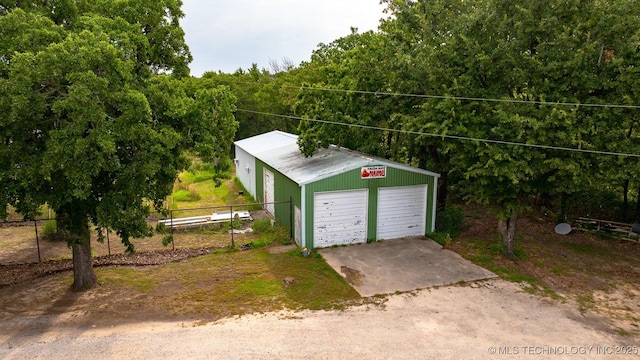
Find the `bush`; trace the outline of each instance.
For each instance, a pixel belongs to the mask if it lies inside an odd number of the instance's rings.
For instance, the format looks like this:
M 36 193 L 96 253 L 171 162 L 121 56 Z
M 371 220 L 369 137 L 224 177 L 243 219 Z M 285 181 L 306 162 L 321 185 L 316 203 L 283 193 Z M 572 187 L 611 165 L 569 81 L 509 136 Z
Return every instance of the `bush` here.
M 285 227 L 276 225 L 274 226 L 271 225 L 271 219 L 265 219 L 263 220 L 255 220 L 253 224 L 253 229 L 255 233 L 259 235 L 259 239 L 253 242 L 255 247 L 262 246 L 266 246 L 275 243 L 285 244 L 289 244 L 290 242 L 288 229 Z
M 271 219 L 265 219 L 261 220 L 255 220 L 253 224 L 253 228 L 254 232 L 261 235 L 273 232 L 273 227 L 271 224 Z
M 41 232 L 41 238 L 47 240 L 51 241 L 62 240 L 62 236 L 59 236 L 57 226 L 56 220 L 48 220 L 43 224 Z
M 441 245 L 445 248 L 449 248 L 451 245 L 451 237 L 449 233 L 441 232 L 435 232 L 428 235 L 429 238 Z
M 458 236 L 463 223 L 464 215 L 461 206 L 450 206 L 443 209 L 438 210 L 436 217 L 436 230 L 438 233 L 449 234 L 449 236 L 453 238 Z

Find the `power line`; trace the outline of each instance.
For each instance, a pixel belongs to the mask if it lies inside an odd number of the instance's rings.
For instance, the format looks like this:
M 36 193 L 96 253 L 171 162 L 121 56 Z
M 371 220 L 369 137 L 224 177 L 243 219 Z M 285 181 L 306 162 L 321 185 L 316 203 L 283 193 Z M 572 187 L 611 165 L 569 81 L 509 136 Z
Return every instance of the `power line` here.
M 640 105 L 603 104 L 587 103 L 565 102 L 537 101 L 510 99 L 500 99 L 476 97 L 418 94 L 371 91 L 358 90 L 338 89 L 304 86 L 282 85 L 236 81 L 218 80 L 222 82 L 240 84 L 263 85 L 276 87 L 323 91 L 347 93 L 364 94 L 379 96 L 408 97 L 430 99 L 469 101 L 522 104 L 535 105 L 560 106 L 575 107 L 603 108 L 620 109 L 631 109 L 636 110 L 640 109 Z
M 519 146 L 539 149 L 552 150 L 602 155 L 640 158 L 640 154 L 623 153 L 604 151 L 582 149 L 534 144 L 530 144 L 518 142 L 485 139 L 452 135 L 447 135 L 406 130 L 385 128 L 381 127 L 365 125 L 343 123 L 332 121 L 316 119 L 312 119 L 294 116 L 275 114 L 264 112 L 242 109 L 236 109 L 237 111 L 261 115 L 277 117 L 295 120 L 308 121 L 327 124 L 374 130 L 397 132 L 407 134 L 434 137 L 438 137 L 457 140 L 482 142 L 494 144 Z

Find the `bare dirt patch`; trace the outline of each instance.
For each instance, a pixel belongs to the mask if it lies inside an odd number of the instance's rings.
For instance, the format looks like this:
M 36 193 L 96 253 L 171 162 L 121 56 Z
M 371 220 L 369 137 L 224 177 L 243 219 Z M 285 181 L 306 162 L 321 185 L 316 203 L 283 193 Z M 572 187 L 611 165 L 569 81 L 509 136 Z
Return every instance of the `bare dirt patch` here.
M 362 280 L 364 276 L 361 272 L 355 269 L 350 268 L 346 266 L 341 266 L 341 272 L 344 273 L 347 280 L 350 284 L 357 286 L 362 284 Z
M 164 251 L 158 251 L 140 252 L 132 254 L 122 254 L 108 255 L 94 258 L 93 261 L 94 268 L 110 266 L 149 266 L 166 264 L 172 262 L 176 262 L 203 255 L 216 251 L 216 248 L 186 248 L 173 251 L 166 250 Z M 73 270 L 72 259 L 63 259 L 61 260 L 51 260 L 39 263 L 8 264 L 4 265 L 0 265 L 0 288 L 6 287 L 11 285 L 25 283 L 35 279 L 64 272 L 69 272 Z
M 620 334 L 636 335 L 640 334 L 639 308 L 640 280 L 640 244 L 616 240 L 590 233 L 575 230 L 569 235 L 559 235 L 554 232 L 555 223 L 541 215 L 522 216 L 517 223 L 517 247 L 520 257 L 513 259 L 502 256 L 499 252 L 499 239 L 497 231 L 497 219 L 483 208 L 475 206 L 465 207 L 465 220 L 461 235 L 453 240 L 448 248 L 507 279 L 526 284 L 530 292 L 573 303 L 584 314 L 594 313 L 606 315 L 611 320 L 610 327 Z

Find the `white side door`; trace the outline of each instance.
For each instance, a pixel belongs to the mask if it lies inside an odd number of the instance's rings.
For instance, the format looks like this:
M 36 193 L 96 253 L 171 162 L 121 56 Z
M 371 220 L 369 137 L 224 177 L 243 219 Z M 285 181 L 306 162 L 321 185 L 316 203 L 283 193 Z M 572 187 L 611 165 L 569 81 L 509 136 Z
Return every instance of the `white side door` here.
M 275 185 L 274 174 L 270 171 L 265 168 L 264 171 L 264 201 L 266 210 L 271 214 L 275 216 L 275 206 L 274 202 L 275 196 L 274 197 L 275 191 Z

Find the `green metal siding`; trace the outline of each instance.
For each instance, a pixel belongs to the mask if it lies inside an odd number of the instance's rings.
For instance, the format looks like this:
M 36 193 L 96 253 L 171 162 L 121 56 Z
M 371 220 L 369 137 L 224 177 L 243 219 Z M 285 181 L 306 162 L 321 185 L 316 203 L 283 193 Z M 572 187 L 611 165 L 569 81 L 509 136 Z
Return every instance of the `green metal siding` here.
M 377 196 L 379 187 L 408 186 L 426 184 L 428 185 L 428 190 L 426 218 L 426 232 L 429 233 L 433 231 L 431 218 L 432 219 L 435 209 L 433 209 L 433 199 L 435 180 L 433 176 L 387 167 L 387 174 L 385 178 L 379 179 L 361 179 L 361 170 L 357 169 L 350 171 L 306 185 L 306 197 L 304 213 L 305 215 L 306 227 L 304 236 L 307 247 L 312 247 L 313 241 L 314 197 L 314 193 L 318 192 L 333 191 L 341 191 L 359 189 L 369 189 L 368 227 L 367 232 L 368 240 L 375 240 L 377 229 Z
M 274 174 L 274 185 L 275 217 L 280 225 L 286 226 L 288 228 L 292 228 L 293 207 L 301 208 L 301 190 L 300 186 L 279 172 L 258 159 L 256 159 L 256 193 L 258 202 L 264 202 L 264 181 L 263 176 L 265 168 Z M 293 205 L 286 203 L 282 203 L 278 204 L 278 202 L 288 202 L 291 198 Z
M 387 166 L 387 176 L 382 179 L 360 179 L 361 169 L 356 169 L 305 185 L 305 209 L 302 208 L 302 191 L 300 186 L 284 175 L 256 158 L 255 182 L 256 186 L 256 200 L 264 203 L 264 181 L 263 176 L 265 167 L 274 174 L 274 198 L 276 202 L 284 202 L 292 200 L 293 206 L 287 203 L 275 205 L 275 217 L 281 225 L 292 228 L 293 207 L 298 207 L 302 210 L 304 226 L 303 241 L 302 246 L 313 248 L 314 192 L 341 191 L 360 189 L 369 189 L 367 232 L 368 240 L 376 240 L 377 226 L 378 188 L 383 187 L 408 186 L 427 184 L 428 190 L 426 209 L 425 229 L 427 234 L 434 231 L 432 221 L 435 210 L 434 203 L 435 177 L 430 175 L 412 172 Z

